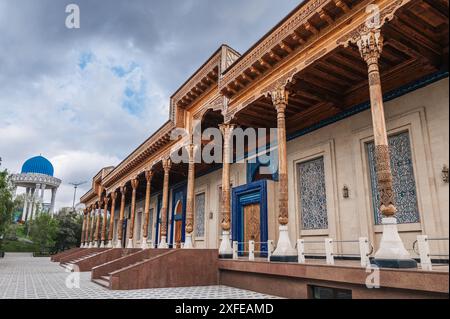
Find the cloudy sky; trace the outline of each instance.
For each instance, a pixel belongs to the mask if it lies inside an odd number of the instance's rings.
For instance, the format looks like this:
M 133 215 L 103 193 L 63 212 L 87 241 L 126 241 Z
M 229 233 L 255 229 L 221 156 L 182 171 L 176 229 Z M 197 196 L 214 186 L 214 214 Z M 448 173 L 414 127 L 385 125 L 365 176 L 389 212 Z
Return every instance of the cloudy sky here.
M 57 207 L 71 206 L 73 189 L 68 182 L 89 181 L 102 167 L 116 165 L 168 119 L 169 96 L 224 42 L 242 53 L 299 4 L 300 0 L 116 0 L 105 1 L 83 0 L 70 1 L 60 0 L 0 0 L 0 156 L 3 160 L 2 167 L 12 172 L 19 172 L 22 164 L 27 158 L 41 154 L 49 159 L 55 167 L 55 175 L 63 180 L 57 199 Z M 65 25 L 66 16 L 65 7 L 71 3 L 79 4 L 81 23 L 80 29 L 68 29 Z M 89 183 L 80 188 L 79 195 L 87 191 Z

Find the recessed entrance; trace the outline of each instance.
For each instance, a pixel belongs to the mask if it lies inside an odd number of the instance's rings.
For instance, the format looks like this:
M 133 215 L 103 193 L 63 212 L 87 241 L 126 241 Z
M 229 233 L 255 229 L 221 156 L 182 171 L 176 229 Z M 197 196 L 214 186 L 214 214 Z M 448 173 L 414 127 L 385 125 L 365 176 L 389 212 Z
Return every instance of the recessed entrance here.
M 242 186 L 233 189 L 233 197 L 232 226 L 233 224 L 232 235 L 233 241 L 239 242 L 239 256 L 248 255 L 249 245 L 250 240 L 255 241 L 255 256 L 267 256 L 268 225 L 267 210 L 267 181 L 263 180 Z
M 174 215 L 175 221 L 175 248 L 181 248 L 182 239 L 182 235 L 183 213 L 183 206 L 181 201 L 178 201 L 175 210 L 175 217 Z

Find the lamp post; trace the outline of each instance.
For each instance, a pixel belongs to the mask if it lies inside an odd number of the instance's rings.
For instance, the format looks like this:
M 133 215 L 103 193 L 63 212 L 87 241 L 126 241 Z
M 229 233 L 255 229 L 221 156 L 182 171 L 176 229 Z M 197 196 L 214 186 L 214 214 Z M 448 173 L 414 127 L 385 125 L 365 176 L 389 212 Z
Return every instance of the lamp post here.
M 82 182 L 77 182 L 69 183 L 69 184 L 74 186 L 74 193 L 73 200 L 72 211 L 75 212 L 75 208 L 76 192 L 78 187 L 88 182 L 84 181 Z

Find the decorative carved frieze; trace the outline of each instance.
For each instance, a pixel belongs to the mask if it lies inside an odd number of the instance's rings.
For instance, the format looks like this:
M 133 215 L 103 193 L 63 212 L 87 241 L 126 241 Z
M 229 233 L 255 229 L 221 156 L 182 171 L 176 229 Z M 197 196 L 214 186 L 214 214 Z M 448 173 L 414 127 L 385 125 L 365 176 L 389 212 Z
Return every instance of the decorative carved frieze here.
M 185 97 L 188 93 L 210 73 L 216 68 L 218 68 L 221 60 L 221 54 L 219 51 L 204 67 L 199 71 L 173 96 L 172 100 L 174 106 L 177 106 L 181 99 Z M 218 81 L 218 75 L 217 78 Z
M 302 25 L 306 23 L 314 14 L 321 10 L 324 6 L 330 2 L 330 0 L 313 0 L 308 2 L 302 7 L 291 17 L 275 30 L 249 53 L 245 56 L 232 68 L 226 72 L 219 86 L 220 90 L 221 90 L 234 80 L 239 75 L 244 71 L 252 66 L 255 62 L 259 60 L 268 52 L 296 30 Z
M 294 75 L 298 72 L 298 68 L 293 68 L 292 70 L 280 77 L 275 81 L 266 87 L 260 92 L 261 94 L 266 96 L 271 95 L 271 93 L 281 87 L 285 87 L 288 83 L 292 82 L 293 80 Z

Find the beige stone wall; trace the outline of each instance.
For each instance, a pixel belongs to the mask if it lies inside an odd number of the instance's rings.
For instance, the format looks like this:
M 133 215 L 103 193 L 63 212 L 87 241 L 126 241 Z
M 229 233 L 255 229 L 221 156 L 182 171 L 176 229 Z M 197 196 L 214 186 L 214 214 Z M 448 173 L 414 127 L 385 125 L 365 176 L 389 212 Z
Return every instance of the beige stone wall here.
M 371 193 L 365 144 L 373 139 L 370 111 L 369 110 L 323 128 L 289 142 L 288 149 L 289 177 L 289 193 L 290 235 L 293 241 L 300 236 L 304 238 L 332 237 L 338 240 L 352 240 L 362 236 L 369 237 L 376 248 L 381 236 L 381 227 L 374 225 L 371 201 Z M 449 209 L 448 184 L 443 183 L 441 177 L 442 166 L 448 165 L 449 132 L 448 85 L 448 78 L 396 99 L 385 104 L 388 134 L 408 131 L 410 135 L 413 161 L 421 223 L 410 225 L 400 225 L 399 230 L 407 248 L 411 253 L 413 243 L 419 234 L 426 234 L 432 237 L 448 237 Z M 297 178 L 295 168 L 296 163 L 316 157 L 324 155 L 325 165 L 329 229 L 321 231 L 301 231 L 297 195 Z M 344 254 L 357 252 L 358 244 L 343 244 L 338 246 Z M 448 247 L 444 243 L 432 245 L 432 253 L 448 251 Z M 341 192 L 345 184 L 350 188 L 350 198 L 344 199 Z

